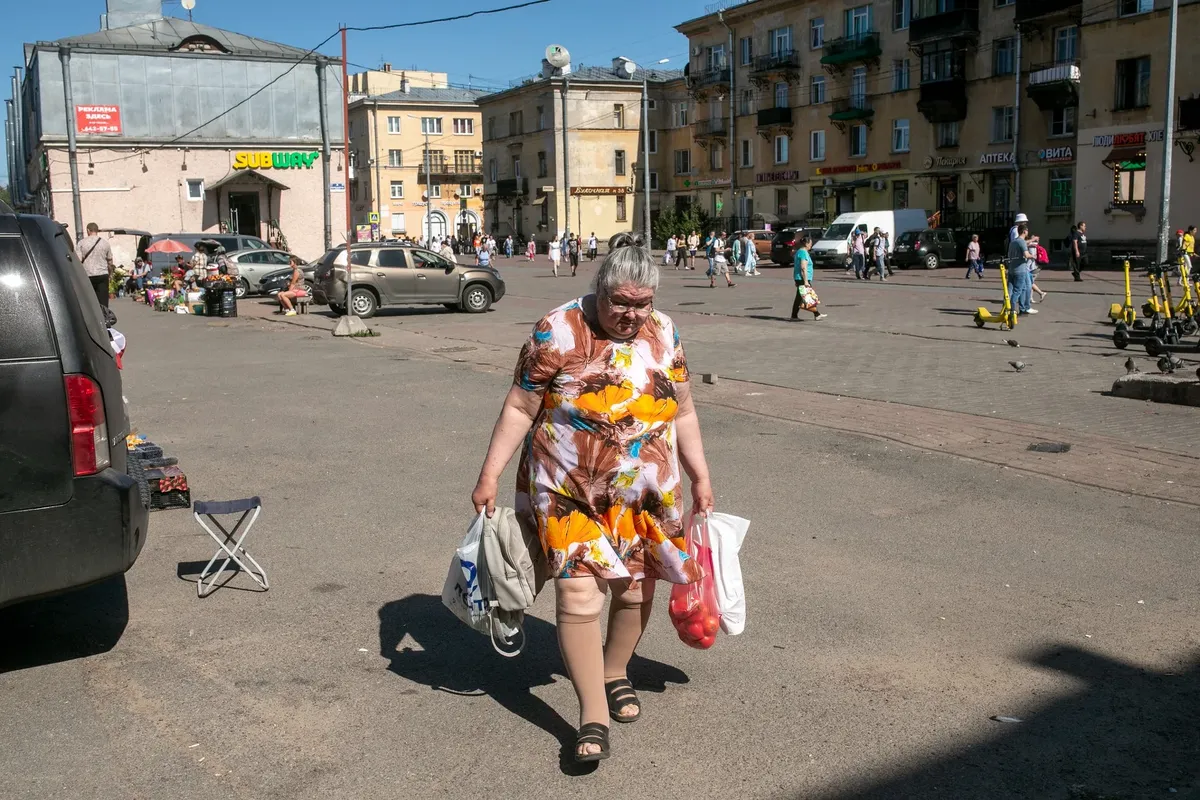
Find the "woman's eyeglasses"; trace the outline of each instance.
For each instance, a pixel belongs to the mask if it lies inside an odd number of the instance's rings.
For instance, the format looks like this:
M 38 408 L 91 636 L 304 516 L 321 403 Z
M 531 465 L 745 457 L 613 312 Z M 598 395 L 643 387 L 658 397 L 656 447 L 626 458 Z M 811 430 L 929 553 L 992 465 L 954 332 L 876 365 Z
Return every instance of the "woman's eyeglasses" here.
M 611 310 L 616 314 L 637 313 L 647 313 L 653 311 L 653 299 L 641 303 L 633 304 L 615 302 L 606 296 L 605 300 Z

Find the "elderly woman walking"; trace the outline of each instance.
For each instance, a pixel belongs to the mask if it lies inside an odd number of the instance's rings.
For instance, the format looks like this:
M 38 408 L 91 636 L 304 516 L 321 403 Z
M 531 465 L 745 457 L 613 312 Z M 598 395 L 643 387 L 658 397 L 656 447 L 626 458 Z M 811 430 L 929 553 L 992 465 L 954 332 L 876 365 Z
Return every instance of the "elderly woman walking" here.
M 700 578 L 700 567 L 684 553 L 682 468 L 690 480 L 694 511 L 711 511 L 713 496 L 683 348 L 673 320 L 653 308 L 659 275 L 649 250 L 630 234 L 616 235 L 596 275 L 593 292 L 557 308 L 537 323 L 518 360 L 514 381 L 500 413 L 472 500 L 476 510 L 494 509 L 499 477 L 519 446 L 524 444 L 517 479 L 516 511 L 537 528 L 556 590 L 556 620 L 561 653 L 581 706 L 575 760 L 594 762 L 610 756 L 608 719 L 628 724 L 641 716 L 641 705 L 625 670 L 649 619 L 656 578 L 687 584 Z M 612 595 L 606 641 L 602 641 L 599 616 L 609 589 Z

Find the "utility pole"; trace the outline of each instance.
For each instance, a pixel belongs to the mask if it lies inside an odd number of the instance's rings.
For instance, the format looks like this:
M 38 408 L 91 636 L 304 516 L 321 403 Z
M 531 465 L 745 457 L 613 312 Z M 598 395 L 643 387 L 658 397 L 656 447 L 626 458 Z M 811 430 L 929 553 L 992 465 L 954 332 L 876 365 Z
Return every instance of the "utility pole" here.
M 425 244 L 427 248 L 432 247 L 432 211 L 433 207 L 432 200 L 432 179 L 430 169 L 429 131 L 427 121 L 422 119 L 421 124 L 423 129 L 425 144 L 424 160 L 426 179 L 426 237 Z
M 1178 0 L 1172 0 L 1169 28 L 1168 71 L 1164 125 L 1161 191 L 1157 258 L 1160 263 L 1167 262 L 1170 224 L 1170 201 L 1172 170 L 1175 87 L 1175 77 L 1177 46 Z
M 564 74 L 562 104 L 562 129 L 563 169 L 563 192 L 564 216 L 566 231 L 570 232 L 570 207 L 569 138 L 568 111 L 569 85 L 569 77 Z
M 347 62 L 347 31 L 344 24 L 341 28 L 341 41 L 342 57 L 341 61 L 342 83 L 343 140 L 344 138 L 343 156 L 346 180 L 344 195 L 345 201 L 345 227 L 346 277 L 345 310 L 347 318 L 356 317 L 351 303 L 352 297 L 352 270 L 353 266 L 351 248 L 353 229 L 351 190 L 352 177 L 351 172 L 348 95 L 349 89 Z
M 65 119 L 68 136 L 68 156 L 74 221 L 75 227 L 74 235 L 77 242 L 84 237 L 78 164 L 78 154 L 74 102 L 70 66 L 71 53 L 67 47 L 60 47 L 59 51 L 64 87 Z
M 736 126 L 734 100 L 735 82 L 734 55 L 733 51 L 734 43 L 734 36 L 733 29 L 725 22 L 722 10 L 718 10 L 717 15 L 719 20 L 728 32 L 728 42 L 725 60 L 729 75 L 729 127 L 728 138 L 729 144 L 730 200 L 736 214 L 739 206 L 734 202 L 736 197 Z M 736 225 L 731 225 L 730 233 Z
M 318 103 L 322 142 L 323 218 L 323 238 L 325 250 L 332 248 L 332 203 L 330 183 L 330 162 L 331 152 L 327 100 L 327 79 L 326 72 L 329 60 L 319 55 L 316 60 L 318 84 Z M 343 187 L 344 191 L 348 192 L 348 187 Z
M 650 204 L 651 196 L 649 179 L 650 175 L 649 150 L 648 138 L 649 132 L 648 109 L 648 79 L 644 76 L 642 90 L 642 124 L 643 152 L 642 156 L 643 166 L 644 200 L 644 212 L 643 216 L 646 245 L 647 249 L 652 249 L 651 232 L 651 221 Z
M 1013 147 L 1012 151 L 1014 183 L 1013 190 L 1013 201 L 1017 212 L 1021 207 L 1021 180 L 1019 155 L 1021 91 L 1021 77 L 1022 37 L 1020 29 L 1018 28 L 1015 46 L 1015 62 L 1014 66 L 1015 82 L 1015 100 L 1013 108 Z

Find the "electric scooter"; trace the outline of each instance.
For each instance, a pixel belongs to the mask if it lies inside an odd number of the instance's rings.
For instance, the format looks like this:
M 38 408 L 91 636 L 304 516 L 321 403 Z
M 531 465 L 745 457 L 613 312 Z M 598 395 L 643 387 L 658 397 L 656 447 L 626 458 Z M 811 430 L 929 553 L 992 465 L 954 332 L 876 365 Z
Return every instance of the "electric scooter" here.
M 1172 313 L 1174 304 L 1170 291 L 1170 280 L 1171 264 L 1151 264 L 1147 271 L 1152 287 L 1152 298 L 1142 307 L 1149 317 L 1145 321 L 1139 320 L 1140 325 L 1128 326 L 1123 320 L 1116 323 L 1113 338 L 1114 345 L 1119 349 L 1124 349 L 1129 343 L 1142 343 L 1150 356 L 1157 356 L 1178 345 L 1184 335 L 1180 322 Z
M 1112 303 L 1107 316 L 1115 323 L 1122 322 L 1130 326 L 1134 325 L 1138 315 L 1132 304 L 1132 295 L 1130 270 L 1132 261 L 1143 261 L 1146 257 L 1133 254 L 1112 255 L 1112 261 L 1123 260 L 1125 292 L 1124 303 L 1120 304 Z
M 999 264 L 999 271 L 1003 292 L 1003 307 L 997 312 L 993 312 L 984 307 L 978 307 L 974 315 L 974 323 L 980 328 L 989 323 L 998 324 L 1001 330 L 1012 330 L 1017 325 L 1017 315 L 1016 310 L 1012 303 L 1007 279 L 1006 268 L 1003 260 L 984 262 L 989 265 Z

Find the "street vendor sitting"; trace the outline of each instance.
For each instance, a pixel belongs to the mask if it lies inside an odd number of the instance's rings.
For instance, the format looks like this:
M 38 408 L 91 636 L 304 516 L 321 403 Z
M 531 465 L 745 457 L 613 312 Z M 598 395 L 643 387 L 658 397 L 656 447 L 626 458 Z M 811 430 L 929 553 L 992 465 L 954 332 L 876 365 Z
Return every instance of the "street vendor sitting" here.
M 177 292 L 182 291 L 185 285 L 186 277 L 188 273 L 188 265 L 184 260 L 182 255 L 176 255 L 175 265 L 171 268 L 172 288 Z
M 292 273 L 288 287 L 276 295 L 281 307 L 280 312 L 287 316 L 293 316 L 297 313 L 293 305 L 293 300 L 303 297 L 307 297 L 308 293 L 305 287 L 304 277 L 301 267 L 302 261 L 298 256 L 292 255 L 290 261 Z

